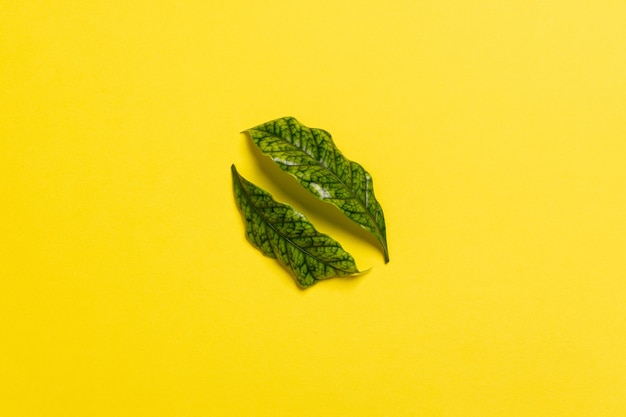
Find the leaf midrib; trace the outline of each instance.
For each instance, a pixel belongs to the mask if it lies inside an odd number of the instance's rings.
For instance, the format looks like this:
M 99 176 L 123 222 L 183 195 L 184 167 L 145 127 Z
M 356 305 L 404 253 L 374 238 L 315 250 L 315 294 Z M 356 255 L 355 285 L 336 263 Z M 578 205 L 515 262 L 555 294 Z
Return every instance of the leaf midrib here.
M 274 232 L 280 236 L 286 241 L 296 248 L 310 257 L 323 264 L 331 267 L 336 270 L 351 274 L 354 272 L 345 269 L 336 267 L 329 263 L 312 254 L 304 248 L 294 242 L 288 237 L 286 236 L 273 226 L 272 224 L 253 203 L 252 197 L 247 191 L 242 182 L 238 174 L 236 175 L 240 188 L 246 197 L 250 207 L 252 207 L 259 217 L 263 220 L 264 224 L 268 225 Z M 316 278 L 311 274 L 312 278 L 318 281 L 320 280 Z
M 386 238 L 372 214 L 367 208 L 364 201 L 361 200 L 355 193 L 352 188 L 347 185 L 341 178 L 326 165 L 309 153 L 304 149 L 297 146 L 293 143 L 285 139 L 270 132 L 264 131 L 263 132 L 285 142 L 298 151 L 304 154 L 316 162 L 316 165 L 321 166 L 335 178 L 336 178 L 341 185 L 348 190 L 353 199 L 356 200 L 363 209 L 367 216 L 375 227 L 378 236 L 380 236 L 382 245 L 385 253 L 385 257 L 388 258 L 388 254 Z M 344 158 L 349 164 L 352 162 L 340 153 L 340 157 Z M 336 151 L 333 152 L 333 157 L 336 158 Z M 366 170 L 361 167 L 364 171 Z

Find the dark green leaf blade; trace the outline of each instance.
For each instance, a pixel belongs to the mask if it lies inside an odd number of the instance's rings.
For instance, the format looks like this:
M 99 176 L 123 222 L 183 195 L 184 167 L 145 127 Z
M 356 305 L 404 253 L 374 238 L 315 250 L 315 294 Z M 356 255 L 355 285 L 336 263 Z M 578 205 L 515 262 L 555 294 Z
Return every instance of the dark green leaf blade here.
M 342 211 L 345 215 L 375 236 L 382 246 L 384 254 L 385 262 L 389 261 L 385 222 L 382 208 L 374 194 L 372 177 L 361 165 L 345 158 L 334 143 L 330 134 L 324 130 L 306 127 L 293 117 L 283 117 L 247 130 L 252 140 L 264 154 L 270 157 L 281 169 L 295 177 L 299 183 L 317 197 L 334 205 Z
M 236 202 L 244 217 L 247 239 L 266 256 L 278 259 L 284 266 L 292 272 L 298 285 L 303 288 L 309 287 L 320 280 L 340 276 L 347 276 L 359 273 L 353 257 L 343 249 L 340 244 L 325 234 L 319 233 L 303 215 L 287 205 L 275 201 L 270 194 L 239 175 L 234 165 L 232 165 L 233 186 Z

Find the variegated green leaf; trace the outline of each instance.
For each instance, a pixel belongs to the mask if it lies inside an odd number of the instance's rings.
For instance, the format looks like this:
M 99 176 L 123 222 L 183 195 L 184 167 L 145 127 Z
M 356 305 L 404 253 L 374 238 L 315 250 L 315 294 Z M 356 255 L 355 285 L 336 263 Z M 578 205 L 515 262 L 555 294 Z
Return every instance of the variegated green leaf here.
M 384 254 L 385 262 L 389 261 L 385 222 L 382 208 L 374 194 L 372 177 L 360 164 L 346 159 L 335 145 L 330 134 L 324 130 L 306 127 L 292 117 L 284 117 L 252 128 L 247 131 L 253 141 L 265 155 L 269 156 L 281 169 L 295 177 L 299 183 L 317 197 L 338 207 L 345 215 L 375 236 L 382 246 Z
M 311 223 L 303 215 L 287 205 L 275 201 L 270 194 L 239 175 L 234 165 L 232 165 L 233 186 L 236 202 L 245 220 L 246 234 L 250 242 L 268 257 L 277 258 L 286 268 L 292 272 L 299 286 L 305 288 L 310 286 L 321 280 L 333 277 L 353 275 L 359 273 L 352 256 L 343 249 L 340 244 L 328 236 L 317 231 Z

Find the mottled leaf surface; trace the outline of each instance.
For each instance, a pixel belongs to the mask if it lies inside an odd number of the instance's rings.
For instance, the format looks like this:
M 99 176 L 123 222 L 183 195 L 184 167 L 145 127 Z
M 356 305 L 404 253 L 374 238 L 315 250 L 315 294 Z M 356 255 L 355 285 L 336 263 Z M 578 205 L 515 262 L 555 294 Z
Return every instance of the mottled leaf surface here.
M 330 134 L 322 129 L 310 128 L 303 125 L 293 117 L 284 117 L 247 130 L 253 142 L 283 170 L 294 176 L 300 184 L 317 197 L 338 207 L 345 215 L 375 236 L 382 246 L 386 263 L 389 261 L 385 221 L 382 208 L 374 194 L 372 177 L 360 164 L 346 159 L 335 145 Z
M 301 214 L 288 205 L 277 202 L 269 193 L 243 178 L 232 164 L 233 185 L 236 202 L 245 220 L 246 234 L 250 242 L 267 256 L 278 259 L 286 268 L 292 272 L 298 285 L 304 288 L 311 286 L 320 280 L 338 276 L 346 276 L 359 273 L 352 256 L 343 249 L 339 243 L 328 236 L 317 231 L 311 223 Z

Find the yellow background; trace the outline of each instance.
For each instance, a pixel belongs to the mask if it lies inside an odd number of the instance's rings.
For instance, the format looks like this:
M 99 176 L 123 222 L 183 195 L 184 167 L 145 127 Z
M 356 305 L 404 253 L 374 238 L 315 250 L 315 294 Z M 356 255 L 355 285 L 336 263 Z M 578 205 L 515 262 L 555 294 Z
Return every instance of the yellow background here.
M 622 1 L 344 1 L 4 1 L 0 7 L 0 332 L 0 416 L 622 416 L 626 415 L 626 42 L 626 4 Z M 343 153 L 370 170 L 386 215 L 391 262 L 386 266 L 374 240 L 298 189 L 293 182 L 256 154 L 241 130 L 287 114 L 330 132 Z M 245 176 L 306 213 L 322 231 L 336 237 L 368 273 L 358 278 L 329 280 L 302 292 L 276 261 L 262 256 L 247 243 L 231 189 L 230 163 Z

